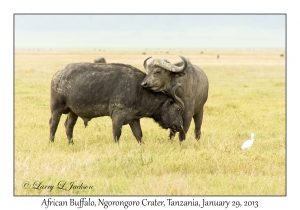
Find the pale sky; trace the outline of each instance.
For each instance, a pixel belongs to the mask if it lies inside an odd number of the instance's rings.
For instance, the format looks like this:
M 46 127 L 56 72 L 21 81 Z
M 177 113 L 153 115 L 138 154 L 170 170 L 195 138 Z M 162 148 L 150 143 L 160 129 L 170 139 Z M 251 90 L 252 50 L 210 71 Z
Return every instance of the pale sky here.
M 285 49 L 285 32 L 286 28 L 285 21 L 286 16 L 282 14 L 274 15 L 203 15 L 199 14 L 173 15 L 20 15 L 16 14 L 14 19 L 15 25 L 15 49 L 30 48 L 89 48 L 93 49 L 104 48 L 172 48 L 274 48 Z

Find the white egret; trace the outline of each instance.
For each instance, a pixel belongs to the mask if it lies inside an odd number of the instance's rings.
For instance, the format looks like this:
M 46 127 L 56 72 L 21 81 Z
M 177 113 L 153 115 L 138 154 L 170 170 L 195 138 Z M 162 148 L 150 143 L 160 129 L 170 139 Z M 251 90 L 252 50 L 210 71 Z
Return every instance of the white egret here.
M 254 141 L 254 138 L 255 134 L 253 133 L 251 133 L 251 139 L 250 140 L 246 140 L 243 144 L 241 148 L 242 150 L 247 149 L 249 149 L 252 145 Z

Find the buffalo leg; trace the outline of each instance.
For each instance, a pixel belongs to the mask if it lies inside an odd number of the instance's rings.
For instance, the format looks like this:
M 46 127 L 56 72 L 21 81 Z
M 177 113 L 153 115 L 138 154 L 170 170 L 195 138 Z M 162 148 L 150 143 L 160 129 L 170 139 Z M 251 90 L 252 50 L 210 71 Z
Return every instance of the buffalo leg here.
M 169 138 L 170 140 L 175 136 L 176 132 L 174 132 L 171 128 L 170 131 Z
M 136 120 L 134 120 L 129 124 L 134 135 L 137 140 L 141 145 L 142 142 L 142 132 L 140 124 L 140 120 L 138 119 Z
M 193 116 L 195 125 L 195 136 L 196 140 L 199 140 L 201 136 L 201 128 L 203 117 L 203 107 L 200 112 Z
M 69 144 L 74 144 L 73 141 L 73 130 L 75 125 L 78 118 L 78 117 L 74 112 L 70 111 L 65 122 L 66 134 L 69 141 Z
M 53 142 L 54 142 L 54 139 L 55 135 L 60 119 L 61 116 L 64 108 L 64 106 L 59 106 L 61 107 L 58 107 L 52 111 L 51 117 L 49 121 L 50 131 L 50 141 Z
M 124 117 L 123 116 L 119 114 L 116 114 L 111 117 L 112 119 L 113 135 L 115 143 L 118 143 L 119 141 L 120 135 L 121 137 L 122 128 L 124 120 Z
M 180 131 L 179 136 L 180 141 L 184 141 L 186 138 L 186 134 L 190 126 L 192 118 L 193 117 L 188 114 L 185 114 L 183 117 L 183 129 L 184 130 Z

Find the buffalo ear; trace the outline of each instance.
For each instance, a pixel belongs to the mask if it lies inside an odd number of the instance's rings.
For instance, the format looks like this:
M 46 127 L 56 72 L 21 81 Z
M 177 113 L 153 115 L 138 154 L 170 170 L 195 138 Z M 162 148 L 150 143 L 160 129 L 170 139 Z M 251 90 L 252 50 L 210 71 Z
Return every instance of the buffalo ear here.
M 180 77 L 185 75 L 185 72 L 177 73 L 173 73 L 172 71 L 172 76 L 176 78 Z
M 174 100 L 170 98 L 171 99 L 168 99 L 167 103 L 167 107 L 170 107 L 174 102 Z

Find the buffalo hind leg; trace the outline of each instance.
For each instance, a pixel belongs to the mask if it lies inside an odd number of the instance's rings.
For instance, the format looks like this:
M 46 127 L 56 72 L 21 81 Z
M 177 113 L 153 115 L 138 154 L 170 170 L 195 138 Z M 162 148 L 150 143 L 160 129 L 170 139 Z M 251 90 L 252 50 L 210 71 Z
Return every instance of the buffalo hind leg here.
M 74 112 L 70 111 L 68 114 L 67 118 L 64 125 L 65 125 L 66 130 L 66 134 L 69 141 L 69 144 L 74 144 L 73 139 L 73 130 L 75 125 L 78 118 L 78 117 Z
M 140 124 L 140 120 L 139 119 L 135 119 L 137 120 L 134 120 L 130 123 L 129 124 L 134 135 L 139 144 L 143 143 L 142 140 L 142 132 Z
M 52 111 L 50 121 L 49 119 L 50 135 L 50 141 L 53 142 L 54 142 L 54 139 L 55 135 L 60 119 L 61 116 L 64 108 L 64 105 L 57 107 Z
M 195 132 L 194 130 L 196 140 L 199 140 L 201 137 L 201 128 L 203 117 L 203 107 L 200 112 L 193 116 L 194 121 L 195 125 Z

